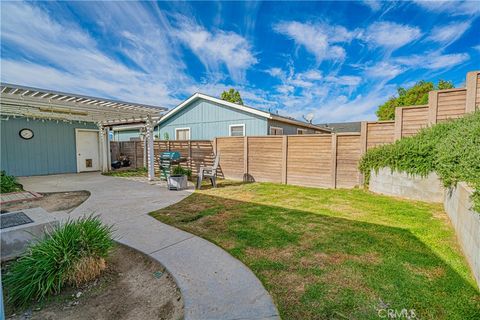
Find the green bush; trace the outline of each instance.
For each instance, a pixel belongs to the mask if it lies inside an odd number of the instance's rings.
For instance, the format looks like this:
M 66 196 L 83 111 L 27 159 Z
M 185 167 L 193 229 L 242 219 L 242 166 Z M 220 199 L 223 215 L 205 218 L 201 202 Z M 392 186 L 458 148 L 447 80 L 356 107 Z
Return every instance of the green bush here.
M 5 171 L 3 170 L 1 171 L 0 186 L 0 193 L 7 193 L 16 191 L 20 191 L 21 189 L 20 185 L 17 182 L 15 177 L 13 176 L 7 175 Z
M 417 135 L 399 140 L 392 144 L 380 146 L 370 150 L 362 157 L 359 167 L 368 182 L 369 173 L 372 169 L 377 171 L 381 168 L 388 167 L 394 170 L 422 176 L 426 176 L 431 172 L 436 172 L 446 187 L 455 186 L 457 182 L 464 181 L 474 188 L 473 200 L 475 210 L 480 211 L 480 110 L 463 118 L 449 121 L 421 130 Z
M 4 276 L 4 283 L 8 301 L 14 306 L 23 307 L 34 299 L 40 301 L 49 295 L 58 293 L 67 284 L 77 285 L 97 277 L 105 267 L 105 260 L 114 244 L 112 237 L 112 227 L 103 225 L 99 218 L 91 216 L 74 220 L 70 220 L 56 228 L 37 243 L 31 246 L 27 251 L 25 255 L 21 257 L 8 268 L 8 272 Z
M 174 175 L 185 175 L 189 178 L 191 178 L 192 174 L 192 171 L 190 169 L 186 169 L 181 166 L 182 165 L 177 165 L 177 166 L 173 168 L 172 173 Z

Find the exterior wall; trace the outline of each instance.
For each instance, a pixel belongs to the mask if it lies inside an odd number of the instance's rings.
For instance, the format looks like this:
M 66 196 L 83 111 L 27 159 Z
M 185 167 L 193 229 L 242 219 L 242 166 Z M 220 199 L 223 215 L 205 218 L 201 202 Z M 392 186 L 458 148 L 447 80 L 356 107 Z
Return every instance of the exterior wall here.
M 461 181 L 457 186 L 457 187 L 449 189 L 445 194 L 444 205 L 445 210 L 449 217 L 455 230 L 464 254 L 468 261 L 472 270 L 477 283 L 480 289 L 480 214 L 472 209 L 472 202 L 470 198 L 473 192 L 474 191 Z
M 256 116 L 249 113 L 233 109 L 201 99 L 199 99 L 159 125 L 156 129 L 159 139 L 164 139 L 165 133 L 168 133 L 170 140 L 175 140 L 175 128 L 190 128 L 190 140 L 211 140 L 216 137 L 225 136 L 229 136 L 229 125 L 236 124 L 245 124 L 245 135 L 250 136 L 267 135 L 267 120 L 259 116 Z
M 307 133 L 310 134 L 316 133 L 312 129 L 294 125 L 292 124 L 281 122 L 274 120 L 268 120 L 268 129 L 267 134 L 270 135 L 270 127 L 274 127 L 283 128 L 283 134 L 286 135 L 296 135 L 297 133 L 297 129 L 307 129 Z
M 130 141 L 131 138 L 140 138 L 140 134 L 139 130 L 124 130 L 122 131 L 114 131 L 113 134 L 112 141 Z
M 27 121 L 26 118 L 11 118 L 7 121 L 1 121 L 1 149 L 0 168 L 10 174 L 16 176 L 40 175 L 77 172 L 76 157 L 75 128 L 97 129 L 96 125 L 92 123 L 68 123 L 64 122 L 32 120 Z M 34 137 L 29 140 L 22 139 L 19 135 L 19 131 L 24 128 L 31 129 L 34 133 Z
M 387 195 L 396 196 L 409 199 L 430 202 L 437 202 L 441 203 L 443 201 L 445 190 L 437 175 L 433 172 L 424 178 L 417 176 L 412 176 L 402 172 L 394 172 L 392 173 L 390 168 L 381 168 L 377 174 L 373 170 L 370 175 L 369 190 L 373 192 Z

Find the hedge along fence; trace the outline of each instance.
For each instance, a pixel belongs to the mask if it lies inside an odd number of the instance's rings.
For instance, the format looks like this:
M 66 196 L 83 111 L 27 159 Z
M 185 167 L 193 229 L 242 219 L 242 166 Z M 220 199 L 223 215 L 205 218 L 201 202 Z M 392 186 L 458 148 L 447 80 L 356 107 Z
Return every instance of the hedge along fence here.
M 419 134 L 399 140 L 394 143 L 369 150 L 363 157 L 360 163 L 360 170 L 367 175 L 373 170 L 387 167 L 393 170 L 421 176 L 425 176 L 432 172 L 436 172 L 446 187 L 451 187 L 462 181 L 466 182 L 475 189 L 473 196 L 475 210 L 480 211 L 480 110 L 463 118 L 441 123 L 431 127 L 423 129 Z

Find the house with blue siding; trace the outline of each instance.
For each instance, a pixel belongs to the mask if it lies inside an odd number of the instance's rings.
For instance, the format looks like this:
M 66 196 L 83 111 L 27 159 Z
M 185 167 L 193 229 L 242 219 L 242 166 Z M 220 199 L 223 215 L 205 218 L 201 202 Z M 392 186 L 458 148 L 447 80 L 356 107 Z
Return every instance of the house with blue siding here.
M 179 140 L 211 140 L 216 137 L 227 136 L 253 136 L 276 135 L 314 134 L 323 133 L 330 133 L 330 130 L 316 126 L 312 124 L 249 107 L 233 103 L 199 93 L 195 94 L 167 113 L 161 118 L 155 130 L 157 135 L 160 139 Z
M 41 175 L 95 171 L 109 171 L 111 164 L 111 157 L 110 142 L 117 131 L 117 139 L 132 139 L 141 130 L 145 139 L 153 145 L 154 135 L 154 127 L 165 108 L 109 99 L 81 95 L 11 84 L 2 83 L 0 91 L 0 127 L 1 131 L 0 168 L 10 175 L 19 176 Z M 152 160 L 149 165 L 149 178 L 153 179 L 154 172 L 153 163 L 153 148 L 148 148 L 148 158 Z

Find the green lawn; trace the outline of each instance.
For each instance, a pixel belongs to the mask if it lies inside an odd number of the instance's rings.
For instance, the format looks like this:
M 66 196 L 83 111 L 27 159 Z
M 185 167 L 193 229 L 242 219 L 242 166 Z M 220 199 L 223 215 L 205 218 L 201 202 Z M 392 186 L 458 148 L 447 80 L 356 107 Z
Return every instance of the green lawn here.
M 379 319 L 378 309 L 414 310 L 418 319 L 477 319 L 480 314 L 480 294 L 457 244 L 453 230 L 441 205 L 400 200 L 372 194 L 362 190 L 340 190 L 307 188 L 268 183 L 243 184 L 223 181 L 220 188 L 198 191 L 179 203 L 151 214 L 158 219 L 214 242 L 248 265 L 264 284 L 274 299 L 283 319 Z

